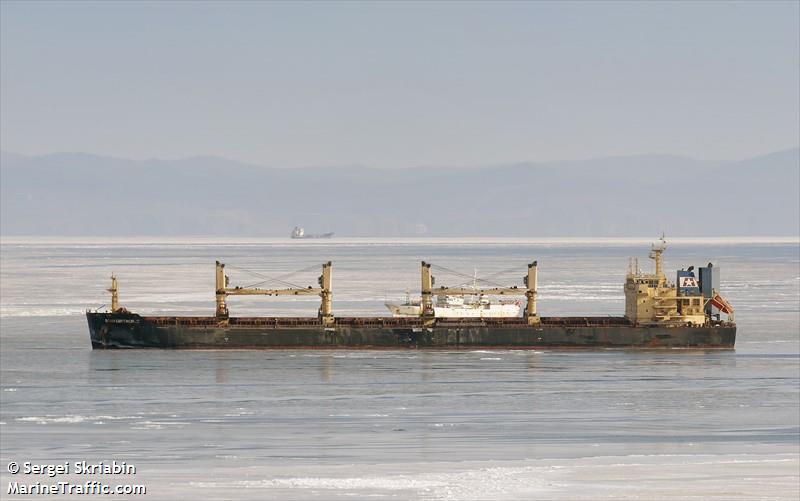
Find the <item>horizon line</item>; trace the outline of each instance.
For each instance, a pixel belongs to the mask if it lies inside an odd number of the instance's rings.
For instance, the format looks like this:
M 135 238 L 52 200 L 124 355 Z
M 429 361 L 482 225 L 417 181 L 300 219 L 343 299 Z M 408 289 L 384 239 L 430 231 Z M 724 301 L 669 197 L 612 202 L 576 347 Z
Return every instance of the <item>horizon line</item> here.
M 444 243 L 475 244 L 574 244 L 587 243 L 630 244 L 648 244 L 658 242 L 658 236 L 542 236 L 538 237 L 458 236 L 439 237 L 431 236 L 386 236 L 382 237 L 352 236 L 335 237 L 330 239 L 296 240 L 286 236 L 275 237 L 253 236 L 189 235 L 178 236 L 150 235 L 125 236 L 57 235 L 0 235 L 0 245 L 13 245 L 26 244 L 41 245 L 67 243 L 76 244 L 165 244 L 198 243 L 232 245 L 275 244 L 315 245 L 403 243 L 433 244 Z M 800 244 L 800 235 L 773 235 L 771 236 L 704 236 L 700 237 L 684 236 L 666 237 L 666 243 L 689 244 Z

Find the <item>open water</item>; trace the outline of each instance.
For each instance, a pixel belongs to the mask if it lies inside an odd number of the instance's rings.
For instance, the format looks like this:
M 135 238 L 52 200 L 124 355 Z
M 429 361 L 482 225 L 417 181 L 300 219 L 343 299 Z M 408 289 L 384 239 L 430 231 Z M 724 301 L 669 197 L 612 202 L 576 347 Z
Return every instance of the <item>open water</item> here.
M 340 315 L 386 315 L 383 302 L 418 290 L 420 259 L 448 268 L 434 271 L 438 285 L 464 283 L 473 272 L 503 285 L 520 284 L 528 262 L 539 260 L 541 315 L 621 315 L 623 307 L 622 284 L 630 256 L 640 256 L 640 267 L 650 268 L 645 240 L 374 240 L 336 239 L 328 241 L 244 240 L 232 243 L 212 240 L 3 240 L 0 275 L 0 498 L 32 498 L 7 494 L 9 482 L 100 481 L 110 485 L 141 484 L 148 489 L 143 499 L 409 499 L 446 500 L 557 499 L 799 499 L 800 490 L 800 254 L 797 241 L 675 240 L 665 254 L 666 270 L 712 262 L 722 270 L 722 293 L 735 307 L 739 331 L 735 351 L 324 351 L 91 351 L 83 312 L 108 302 L 109 273 L 119 276 L 122 305 L 141 313 L 210 315 L 213 311 L 214 259 L 226 261 L 233 285 L 249 285 L 273 276 L 299 286 L 314 285 L 322 261 L 334 262 L 334 309 Z M 102 475 L 11 475 L 8 463 L 114 462 L 136 465 L 135 475 Z M 316 299 L 232 298 L 230 306 L 233 315 L 316 315 Z

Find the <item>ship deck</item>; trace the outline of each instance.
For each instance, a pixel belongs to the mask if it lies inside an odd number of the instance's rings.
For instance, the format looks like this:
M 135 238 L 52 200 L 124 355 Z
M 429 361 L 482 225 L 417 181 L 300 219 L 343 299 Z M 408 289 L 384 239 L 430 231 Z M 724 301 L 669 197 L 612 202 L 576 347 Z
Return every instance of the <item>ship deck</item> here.
M 318 327 L 322 324 L 317 317 L 229 317 L 227 327 L 254 327 L 265 328 Z M 423 319 L 417 318 L 370 317 L 336 317 L 334 326 L 349 327 L 411 328 L 424 326 Z M 541 317 L 541 326 L 580 327 L 614 327 L 632 325 L 625 317 L 610 317 Z M 436 319 L 435 324 L 439 327 L 467 327 L 474 326 L 497 327 L 528 327 L 526 319 L 515 317 L 508 318 L 487 318 L 483 319 L 473 318 L 446 318 Z M 143 316 L 142 319 L 156 326 L 188 326 L 205 327 L 218 326 L 221 320 L 216 317 L 172 316 Z

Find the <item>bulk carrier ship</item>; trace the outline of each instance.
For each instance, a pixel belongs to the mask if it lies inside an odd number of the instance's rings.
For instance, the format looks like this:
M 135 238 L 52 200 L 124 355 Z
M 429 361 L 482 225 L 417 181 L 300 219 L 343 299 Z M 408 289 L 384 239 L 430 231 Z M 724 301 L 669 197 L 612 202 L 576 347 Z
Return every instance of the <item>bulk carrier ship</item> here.
M 216 262 L 216 315 L 207 317 L 187 316 L 141 316 L 120 306 L 117 278 L 112 275 L 110 312 L 86 311 L 92 346 L 96 349 L 119 348 L 254 349 L 283 348 L 439 348 L 447 349 L 504 348 L 734 348 L 736 333 L 732 306 L 719 294 L 719 270 L 710 263 L 695 274 L 692 268 L 677 271 L 675 283 L 669 283 L 663 269 L 663 256 L 666 246 L 662 236 L 661 243 L 652 246 L 650 256 L 655 262 L 655 273 L 643 273 L 633 258 L 624 284 L 625 316 L 591 317 L 540 317 L 537 311 L 538 262 L 529 263 L 523 287 L 496 287 L 476 290 L 472 287 L 435 287 L 430 264 L 423 261 L 421 267 L 421 295 L 419 315 L 411 317 L 339 317 L 333 315 L 332 262 L 323 263 L 318 287 L 279 289 L 230 287 L 224 264 Z M 237 317 L 229 315 L 228 298 L 237 295 L 294 296 L 319 295 L 322 301 L 316 317 Z M 491 296 L 523 296 L 525 306 L 522 316 L 478 318 L 436 318 L 434 298 L 467 296 L 477 294 Z

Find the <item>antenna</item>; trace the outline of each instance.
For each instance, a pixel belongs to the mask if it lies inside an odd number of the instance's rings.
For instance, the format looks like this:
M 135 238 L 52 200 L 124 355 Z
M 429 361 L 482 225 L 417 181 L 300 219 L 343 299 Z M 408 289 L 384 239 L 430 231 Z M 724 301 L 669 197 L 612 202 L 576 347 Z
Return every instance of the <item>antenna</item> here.
M 666 242 L 664 233 L 662 230 L 662 234 L 659 240 L 659 245 L 653 244 L 651 246 L 651 252 L 649 257 L 655 261 L 655 274 L 659 281 L 659 285 L 663 285 L 666 281 L 666 278 L 663 272 L 663 253 L 666 249 Z

